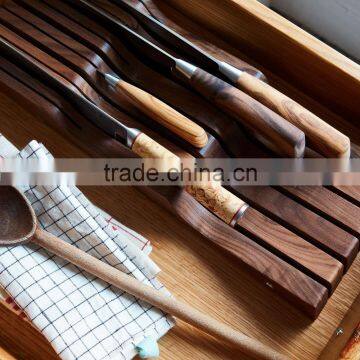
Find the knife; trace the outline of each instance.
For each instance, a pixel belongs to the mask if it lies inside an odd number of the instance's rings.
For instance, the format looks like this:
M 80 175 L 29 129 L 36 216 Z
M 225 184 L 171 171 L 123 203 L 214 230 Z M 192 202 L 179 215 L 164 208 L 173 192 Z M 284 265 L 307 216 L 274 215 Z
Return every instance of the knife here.
M 108 13 L 88 2 L 84 0 L 70 1 L 69 3 L 94 17 L 99 21 L 111 26 L 118 34 L 127 38 L 131 44 L 147 55 L 151 59 L 166 69 L 171 71 L 172 75 L 183 80 L 195 90 L 223 111 L 227 113 L 243 125 L 266 146 L 281 155 L 288 157 L 303 157 L 305 148 L 305 136 L 303 132 L 280 116 L 259 102 L 235 87 L 197 67 L 185 61 L 173 56 L 141 36 L 125 25 L 115 19 Z
M 115 139 L 120 141 L 135 153 L 143 158 L 160 159 L 166 159 L 166 165 L 172 167 L 178 166 L 179 158 L 164 147 L 148 136 L 137 129 L 128 127 L 108 114 L 82 95 L 74 88 L 70 88 L 62 81 L 58 77 L 54 77 L 50 72 L 52 70 L 47 70 L 30 57 L 25 53 L 0 36 L 0 44 L 1 54 L 7 55 L 33 73 L 39 78 L 51 86 L 73 104 L 81 113 L 98 127 Z
M 219 60 L 197 46 L 158 20 L 152 16 L 144 13 L 128 3 L 124 0 L 109 0 L 113 3 L 119 6 L 133 16 L 150 31 L 158 36 L 175 49 L 179 49 L 184 53 L 190 56 L 196 63 L 200 67 L 218 77 L 230 83 L 236 84 L 236 82 L 244 72 L 249 73 L 244 70 L 241 70 L 224 61 Z M 252 76 L 259 79 L 265 79 L 264 74 L 259 71 Z
M 198 148 L 203 148 L 208 143 L 208 137 L 204 129 L 162 101 L 149 93 L 127 82 L 123 79 L 115 75 L 104 73 L 98 70 L 98 73 L 103 76 L 107 83 L 113 87 L 116 92 L 125 96 L 128 101 L 141 111 L 192 145 Z
M 171 171 L 180 169 L 180 158 L 137 129 L 128 127 L 123 124 L 102 110 L 86 98 L 73 88 L 71 88 L 58 78 L 54 72 L 54 77 L 51 70 L 47 70 L 24 52 L 6 40 L 0 35 L 0 52 L 2 56 L 6 56 L 18 65 L 20 65 L 39 78 L 50 86 L 71 103 L 88 119 L 98 127 L 113 138 L 121 142 L 142 158 L 161 159 L 161 164 L 156 163 L 158 167 L 158 171 Z M 245 202 L 233 194 L 218 183 L 206 181 L 188 181 L 185 186 L 185 190 L 206 208 L 230 226 L 234 227 L 249 207 Z
M 286 119 L 305 133 L 308 145 L 320 154 L 326 157 L 333 158 L 349 158 L 350 154 L 350 139 L 346 136 L 298 103 L 260 79 L 225 62 L 218 60 L 189 41 L 153 17 L 142 12 L 129 4 L 124 0 L 111 0 L 133 16 L 141 23 L 150 30 L 175 48 L 179 48 L 194 59 L 201 67 L 216 76 L 219 76 L 259 101 Z

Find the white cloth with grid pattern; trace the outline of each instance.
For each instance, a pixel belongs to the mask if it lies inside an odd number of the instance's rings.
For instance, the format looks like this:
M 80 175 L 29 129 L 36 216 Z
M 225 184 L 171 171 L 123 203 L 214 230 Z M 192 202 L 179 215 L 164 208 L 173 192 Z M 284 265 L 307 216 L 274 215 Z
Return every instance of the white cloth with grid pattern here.
M 166 333 L 174 324 L 173 319 L 155 308 L 113 287 L 63 260 L 32 244 L 21 246 L 0 248 L 0 284 L 24 311 L 30 320 L 48 340 L 62 359 L 70 360 L 105 359 L 130 359 L 136 355 L 135 345 L 148 336 L 158 339 Z M 104 218 L 104 214 L 94 207 L 76 187 L 50 187 L 36 186 L 24 190 L 36 213 L 42 228 L 117 268 L 132 275 L 139 280 L 167 293 L 167 291 L 155 277 L 159 269 L 147 256 L 151 249 L 146 240 L 121 224 L 117 229 Z M 0 156 L 5 157 L 19 156 L 23 158 L 36 157 L 52 157 L 43 145 L 33 141 L 20 153 L 0 134 Z M 143 253 L 138 246 L 143 248 Z

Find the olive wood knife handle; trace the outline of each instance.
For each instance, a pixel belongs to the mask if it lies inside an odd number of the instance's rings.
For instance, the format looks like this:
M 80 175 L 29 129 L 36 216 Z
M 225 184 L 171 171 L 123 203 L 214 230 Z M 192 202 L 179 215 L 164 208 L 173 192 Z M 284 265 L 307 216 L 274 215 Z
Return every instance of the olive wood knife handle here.
M 350 139 L 345 135 L 293 100 L 287 96 L 271 86 L 257 78 L 247 73 L 243 72 L 236 81 L 236 86 L 286 119 L 305 133 L 307 145 L 320 154 L 329 158 L 349 158 L 350 154 Z
M 208 137 L 204 129 L 159 99 L 139 88 L 121 79 L 117 83 L 115 88 L 119 93 L 124 94 L 131 104 L 150 117 L 195 147 L 200 148 L 204 147 L 208 141 Z

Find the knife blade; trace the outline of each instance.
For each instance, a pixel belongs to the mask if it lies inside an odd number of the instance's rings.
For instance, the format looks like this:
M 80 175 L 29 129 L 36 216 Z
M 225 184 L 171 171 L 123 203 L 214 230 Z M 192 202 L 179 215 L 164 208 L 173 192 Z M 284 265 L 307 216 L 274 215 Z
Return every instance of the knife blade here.
M 133 16 L 150 31 L 158 36 L 169 44 L 174 48 L 182 50 L 186 54 L 192 57 L 196 64 L 212 74 L 221 78 L 226 81 L 230 81 L 230 83 L 236 84 L 237 79 L 245 72 L 245 70 L 241 70 L 226 62 L 218 59 L 194 44 L 152 16 L 146 14 L 129 4 L 124 0 L 111 0 L 114 4 L 118 5 Z M 258 71 L 251 75 L 263 80 L 265 80 L 265 76 L 262 72 Z
M 283 156 L 290 157 L 303 157 L 305 148 L 305 136 L 303 132 L 277 114 L 243 92 L 222 80 L 183 60 L 175 57 L 143 37 L 116 19 L 107 12 L 101 9 L 85 0 L 67 1 L 75 7 L 104 24 L 111 27 L 118 35 L 125 38 L 143 54 L 167 70 L 176 78 L 184 81 L 197 92 L 214 104 L 221 110 L 232 116 L 235 120 L 244 126 L 267 147 Z
M 238 69 L 231 65 L 223 61 L 218 60 L 176 32 L 153 17 L 140 11 L 126 2 L 126 0 L 111 0 L 137 19 L 143 25 L 175 48 L 180 48 L 188 55 L 193 57 L 199 65 L 209 72 L 222 78 L 231 83 L 282 116 L 303 131 L 307 137 L 313 149 L 323 156 L 333 158 L 349 158 L 350 154 L 351 146 L 349 138 L 304 107 L 278 90 L 266 83 L 259 77 Z
M 2 55 L 10 58 L 18 64 L 20 64 L 30 72 L 52 87 L 71 103 L 88 119 L 98 127 L 113 138 L 120 141 L 138 155 L 143 158 L 162 159 L 168 160 L 161 165 L 161 171 L 175 167 L 178 168 L 180 159 L 164 147 L 136 128 L 130 128 L 108 114 L 78 92 L 76 88 L 70 86 L 55 73 L 43 66 L 34 59 L 2 37 L 0 35 L 0 49 Z
M 56 76 L 56 72 L 53 77 L 51 70 L 47 70 L 27 54 L 13 45 L 0 35 L 0 51 L 1 55 L 15 62 L 17 66 L 21 65 L 30 73 L 46 83 L 79 109 L 81 113 L 96 125 L 112 137 L 117 139 L 121 131 L 122 140 L 126 140 L 126 145 L 142 158 L 161 159 L 161 165 L 156 161 L 158 172 L 172 171 L 181 169 L 180 162 L 182 161 L 178 157 L 137 129 L 127 127 L 102 110 L 75 90 L 70 88 Z M 193 182 L 190 175 L 190 179 L 184 189 L 200 203 L 212 213 L 230 226 L 235 226 L 236 222 L 240 220 L 245 213 L 249 206 L 241 199 L 237 197 L 226 189 L 220 184 L 207 181 L 199 181 Z M 154 164 L 147 164 L 148 168 Z
M 117 75 L 103 72 L 99 70 L 97 71 L 113 89 L 116 94 L 123 94 L 129 102 L 143 113 L 147 114 L 151 118 L 177 135 L 189 143 L 193 146 L 201 149 L 207 145 L 208 141 L 208 137 L 204 129 L 197 124 L 151 94 L 127 82 L 122 78 Z

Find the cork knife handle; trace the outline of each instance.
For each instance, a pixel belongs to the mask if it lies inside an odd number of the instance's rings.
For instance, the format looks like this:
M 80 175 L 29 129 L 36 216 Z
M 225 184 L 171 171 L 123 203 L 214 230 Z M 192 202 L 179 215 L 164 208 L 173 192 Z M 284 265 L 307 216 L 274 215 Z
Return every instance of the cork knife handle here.
M 235 226 L 236 223 L 245 212 L 248 206 L 245 202 L 237 197 L 218 183 L 210 181 L 208 182 L 200 182 L 194 182 L 186 186 L 186 191 L 196 199 L 196 200 L 230 226 Z
M 140 133 L 134 140 L 131 147 L 132 151 L 142 158 L 147 159 L 151 159 L 151 162 L 148 161 L 146 164 L 148 168 L 151 167 L 156 168 L 160 172 L 166 172 L 172 170 L 180 170 L 180 158 L 167 149 L 163 146 L 158 143 L 150 137 L 144 133 Z
M 236 222 L 242 215 L 248 207 L 246 203 L 221 186 L 220 183 L 212 181 L 195 181 L 185 186 L 186 191 L 207 209 L 229 225 L 234 226 Z M 180 158 L 152 139 L 144 133 L 140 133 L 136 138 L 133 144 L 132 149 L 136 154 L 143 158 L 160 159 L 163 164 L 160 164 L 161 170 L 166 171 L 176 169 L 180 170 L 181 166 L 180 167 L 181 162 Z M 156 167 L 159 171 L 159 166 Z
M 247 73 L 243 72 L 237 80 L 236 86 L 274 111 L 282 116 L 305 133 L 307 144 L 320 154 L 329 158 L 349 158 L 350 154 L 350 139 L 302 106 L 291 99 L 276 89 L 257 78 Z
M 163 146 L 158 143 L 150 137 L 144 133 L 140 133 L 135 139 L 132 145 L 131 149 L 138 155 L 143 158 L 152 158 L 156 159 L 169 158 L 179 159 L 177 156 Z
M 168 129 L 195 147 L 200 148 L 204 147 L 208 141 L 207 135 L 204 129 L 162 101 L 148 93 L 122 80 L 119 80 L 116 85 L 116 90 L 125 95 L 130 102 L 132 104 L 142 112 Z
M 195 181 L 185 186 L 185 190 L 200 203 L 211 212 L 229 225 L 234 226 L 237 221 L 248 207 L 246 203 L 221 186 L 221 184 L 213 181 Z M 162 171 L 167 171 L 170 169 L 180 169 L 181 162 L 180 158 L 152 139 L 144 133 L 140 133 L 136 138 L 132 146 L 132 150 L 138 155 L 143 158 L 160 159 L 163 164 L 159 164 Z M 160 171 L 159 165 L 155 167 Z
M 189 81 L 193 88 L 224 111 L 248 128 L 254 135 L 268 147 L 275 151 L 280 155 L 288 157 L 303 157 L 305 148 L 305 135 L 302 131 L 274 112 L 259 102 L 235 87 L 215 77 L 199 68 L 196 68 Z

